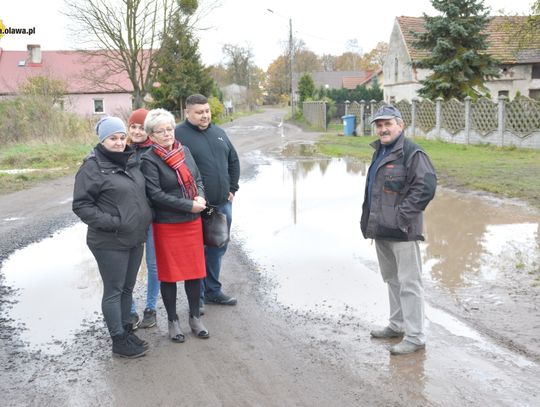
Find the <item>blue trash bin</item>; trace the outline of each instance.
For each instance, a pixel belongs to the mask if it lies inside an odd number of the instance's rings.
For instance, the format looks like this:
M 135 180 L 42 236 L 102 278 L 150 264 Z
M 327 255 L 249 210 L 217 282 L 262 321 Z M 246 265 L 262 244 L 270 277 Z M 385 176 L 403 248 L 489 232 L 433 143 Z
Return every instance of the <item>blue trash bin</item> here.
M 344 130 L 344 135 L 346 136 L 350 136 L 354 135 L 355 131 L 355 115 L 345 115 L 341 117 L 343 121 Z

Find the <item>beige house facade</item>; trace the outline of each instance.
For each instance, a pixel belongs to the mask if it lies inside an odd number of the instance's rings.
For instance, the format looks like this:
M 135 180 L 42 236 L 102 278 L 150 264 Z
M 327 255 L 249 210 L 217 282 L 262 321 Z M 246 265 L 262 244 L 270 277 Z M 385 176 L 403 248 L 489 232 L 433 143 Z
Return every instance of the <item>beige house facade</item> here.
M 536 99 L 540 98 L 540 35 L 525 45 L 521 44 L 517 32 L 523 25 L 527 17 L 510 17 L 496 16 L 491 21 L 486 30 L 489 46 L 487 52 L 500 61 L 501 76 L 485 83 L 494 102 L 502 95 L 512 99 L 519 95 L 526 96 Z M 423 17 L 412 17 L 402 16 L 396 18 L 390 38 L 388 51 L 383 67 L 384 100 L 389 103 L 394 103 L 401 100 L 411 100 L 418 97 L 418 91 L 421 87 L 420 81 L 430 75 L 431 71 L 426 69 L 416 69 L 412 67 L 412 61 L 421 59 L 427 56 L 427 51 L 415 48 L 413 44 L 414 38 L 413 33 L 425 32 Z

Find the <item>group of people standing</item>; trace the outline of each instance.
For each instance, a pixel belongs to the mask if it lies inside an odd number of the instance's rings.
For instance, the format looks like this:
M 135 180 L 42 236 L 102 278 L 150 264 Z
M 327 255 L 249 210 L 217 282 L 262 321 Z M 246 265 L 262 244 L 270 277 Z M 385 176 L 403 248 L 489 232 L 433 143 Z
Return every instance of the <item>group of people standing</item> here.
M 234 194 L 238 189 L 240 170 L 238 155 L 223 129 L 211 124 L 211 113 L 207 98 L 196 93 L 186 99 L 186 121 L 176 126 L 172 113 L 162 109 L 134 111 L 129 118 L 127 132 L 122 120 L 116 117 L 105 117 L 96 124 L 96 131 L 99 142 L 85 160 L 76 176 L 73 205 L 73 210 L 88 226 L 87 243 L 97 262 L 104 286 L 102 309 L 112 340 L 113 354 L 130 358 L 145 355 L 149 345 L 133 333 L 139 321 L 132 295 L 145 244 L 148 273 L 146 308 L 140 326 L 146 328 L 156 326 L 156 304 L 159 290 L 167 313 L 169 338 L 175 342 L 184 342 L 185 336 L 181 329 L 176 307 L 177 283 L 183 280 L 189 306 L 189 327 L 198 338 L 209 338 L 209 332 L 201 320 L 206 302 L 234 306 L 238 300 L 223 293 L 219 279 L 222 258 L 228 246 L 219 248 L 204 246 L 200 214 L 210 203 L 226 215 L 230 229 Z M 418 241 L 423 240 L 423 212 L 434 196 L 437 182 L 435 170 L 427 154 L 417 145 L 405 136 L 401 111 L 387 104 L 376 112 L 371 120 L 379 139 L 371 144 L 375 151 L 367 175 L 361 223 L 361 229 L 365 238 L 374 239 L 381 274 L 388 287 L 390 314 L 388 326 L 369 332 L 374 339 L 401 338 L 400 342 L 389 347 L 391 353 L 397 355 L 412 353 L 425 348 L 424 303 L 421 256 Z
M 181 328 L 176 306 L 177 283 L 183 281 L 189 307 L 189 327 L 198 338 L 208 338 L 210 334 L 200 318 L 204 313 L 204 303 L 235 305 L 238 300 L 223 293 L 220 281 L 221 261 L 228 245 L 218 248 L 204 246 L 200 214 L 210 204 L 226 214 L 229 228 L 232 220 L 232 202 L 238 187 L 240 168 L 238 154 L 223 129 L 212 124 L 210 107 L 206 96 L 195 94 L 186 99 L 185 121 L 177 126 L 173 114 L 163 109 L 138 109 L 129 116 L 127 130 L 121 118 L 105 117 L 95 125 L 99 143 L 85 159 L 76 176 L 74 189 L 73 210 L 88 227 L 87 243 L 96 260 L 103 282 L 102 312 L 112 340 L 113 355 L 131 358 L 142 356 L 148 351 L 148 344 L 133 333 L 137 326 L 148 328 L 155 326 L 157 321 L 157 298 L 160 290 L 167 315 L 169 338 L 175 342 L 184 342 L 185 336 Z M 144 250 L 146 243 L 147 287 L 146 305 L 140 325 L 132 295 Z

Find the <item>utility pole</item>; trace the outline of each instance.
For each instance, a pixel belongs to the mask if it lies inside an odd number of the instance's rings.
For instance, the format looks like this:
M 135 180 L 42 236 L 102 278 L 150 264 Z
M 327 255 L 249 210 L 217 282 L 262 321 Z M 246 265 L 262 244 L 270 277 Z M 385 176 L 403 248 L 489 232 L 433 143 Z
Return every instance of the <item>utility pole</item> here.
M 291 110 L 291 118 L 294 119 L 295 113 L 294 99 L 293 82 L 293 75 L 294 53 L 293 33 L 292 28 L 292 20 L 293 19 L 289 18 L 289 87 Z M 276 13 L 271 9 L 266 10 L 274 15 Z
M 292 19 L 289 19 L 289 53 L 290 87 L 290 93 L 291 113 L 293 121 L 295 117 L 294 95 L 293 84 L 293 74 L 294 52 L 293 34 L 292 27 Z

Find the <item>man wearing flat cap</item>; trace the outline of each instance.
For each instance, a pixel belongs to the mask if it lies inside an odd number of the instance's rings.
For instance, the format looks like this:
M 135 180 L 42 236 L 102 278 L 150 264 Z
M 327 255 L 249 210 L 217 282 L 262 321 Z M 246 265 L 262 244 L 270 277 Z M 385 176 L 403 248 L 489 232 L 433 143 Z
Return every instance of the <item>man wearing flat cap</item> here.
M 422 239 L 423 211 L 435 195 L 436 185 L 436 172 L 427 154 L 404 134 L 404 124 L 400 110 L 386 104 L 376 112 L 371 122 L 375 124 L 375 131 L 379 138 L 370 145 L 375 149 L 366 180 L 365 197 L 362 210 L 361 227 L 364 237 L 374 239 L 381 274 L 388 287 L 390 310 L 389 324 L 384 328 L 372 330 L 370 334 L 373 338 L 380 339 L 402 338 L 401 342 L 389 347 L 390 353 L 396 355 L 412 353 L 425 348 L 424 315 L 424 301 L 421 258 L 418 241 Z

